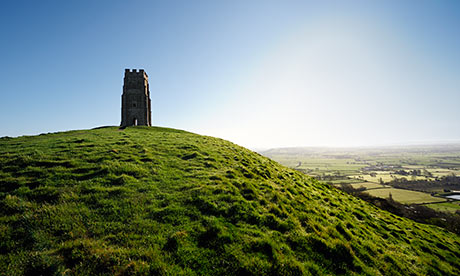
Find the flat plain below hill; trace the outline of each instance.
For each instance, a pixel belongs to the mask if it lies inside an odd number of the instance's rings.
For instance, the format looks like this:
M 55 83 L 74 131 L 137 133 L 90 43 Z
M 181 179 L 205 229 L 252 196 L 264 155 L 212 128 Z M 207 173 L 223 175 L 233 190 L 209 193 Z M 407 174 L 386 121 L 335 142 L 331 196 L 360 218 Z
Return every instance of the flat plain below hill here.
M 459 184 L 453 185 L 453 181 L 445 178 L 449 176 L 459 179 L 460 171 L 460 144 L 441 144 L 439 145 L 420 145 L 404 146 L 348 148 L 278 148 L 262 151 L 260 153 L 284 165 L 297 170 L 333 185 L 339 187 L 343 184 L 349 184 L 356 188 L 365 188 L 370 195 L 383 198 L 388 198 L 390 193 L 395 201 L 406 204 L 422 204 L 433 209 L 451 212 L 455 212 L 460 209 L 460 201 L 448 201 L 446 197 L 446 190 L 460 190 Z M 402 188 L 398 181 L 404 181 L 405 185 Z M 392 189 L 393 186 L 399 189 Z M 417 183 L 417 181 L 426 183 Z
M 116 126 L 96 129 L 0 139 L 0 274 L 5 275 L 301 275 L 460 275 L 460 237 L 435 226 L 420 224 L 383 211 L 363 201 L 251 151 L 223 140 L 172 129 L 152 127 L 133 127 L 119 130 Z

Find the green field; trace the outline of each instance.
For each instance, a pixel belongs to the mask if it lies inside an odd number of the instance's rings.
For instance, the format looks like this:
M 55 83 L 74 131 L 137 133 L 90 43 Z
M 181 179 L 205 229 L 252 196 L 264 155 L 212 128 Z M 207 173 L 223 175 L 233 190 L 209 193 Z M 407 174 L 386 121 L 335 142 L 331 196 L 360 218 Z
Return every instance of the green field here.
M 439 227 L 422 224 L 391 214 L 346 193 L 244 148 L 223 140 L 172 129 L 152 127 L 129 127 L 120 131 L 116 126 L 99 129 L 0 139 L 0 274 L 5 275 L 372 275 L 431 275 L 460 275 L 460 237 Z
M 350 177 L 370 182 L 376 183 L 380 183 L 380 181 L 386 182 L 390 182 L 392 180 L 396 178 L 403 178 L 409 180 L 423 180 L 427 179 L 428 180 L 432 180 L 433 178 L 432 177 L 418 176 L 403 176 L 391 174 L 390 172 L 386 171 L 372 171 L 377 174 L 375 175 L 364 174 L 358 175 L 350 175 Z
M 391 193 L 393 200 L 403 203 L 407 204 L 418 203 L 429 203 L 433 202 L 448 201 L 445 199 L 431 196 L 431 195 L 426 193 L 407 190 L 391 188 L 386 188 L 382 189 L 374 189 L 367 191 L 370 195 L 382 198 L 388 198 Z
M 455 212 L 460 211 L 460 202 L 456 201 L 457 202 L 453 202 L 439 203 L 426 205 L 436 210 L 446 212 L 450 212 L 454 213 Z
M 389 186 L 387 186 L 375 183 L 369 182 L 361 182 L 359 183 L 355 183 L 351 184 L 353 188 L 357 189 L 358 188 L 363 187 L 367 189 L 379 189 L 384 188 Z

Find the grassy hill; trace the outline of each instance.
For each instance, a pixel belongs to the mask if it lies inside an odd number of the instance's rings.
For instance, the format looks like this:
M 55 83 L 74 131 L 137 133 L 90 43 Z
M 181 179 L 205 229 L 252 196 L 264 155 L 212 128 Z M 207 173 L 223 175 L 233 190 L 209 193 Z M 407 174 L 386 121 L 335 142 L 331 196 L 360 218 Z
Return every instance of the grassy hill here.
M 380 210 L 364 202 L 239 146 L 223 140 L 165 128 L 134 127 L 121 130 L 115 127 L 75 131 L 26 137 L 0 139 L 0 273 L 7 275 L 130 275 L 320 275 L 335 274 L 404 275 L 460 275 L 460 238 L 440 228 L 416 223 Z

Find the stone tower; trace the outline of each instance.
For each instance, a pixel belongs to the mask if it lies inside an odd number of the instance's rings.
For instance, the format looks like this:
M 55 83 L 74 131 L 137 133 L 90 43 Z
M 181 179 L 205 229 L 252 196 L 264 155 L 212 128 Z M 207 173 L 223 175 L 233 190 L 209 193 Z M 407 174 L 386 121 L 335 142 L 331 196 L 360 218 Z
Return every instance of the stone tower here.
M 141 125 L 147 126 L 151 126 L 151 104 L 149 87 L 147 74 L 141 68 L 138 72 L 137 69 L 125 69 L 124 84 L 123 86 L 122 103 L 121 127 Z

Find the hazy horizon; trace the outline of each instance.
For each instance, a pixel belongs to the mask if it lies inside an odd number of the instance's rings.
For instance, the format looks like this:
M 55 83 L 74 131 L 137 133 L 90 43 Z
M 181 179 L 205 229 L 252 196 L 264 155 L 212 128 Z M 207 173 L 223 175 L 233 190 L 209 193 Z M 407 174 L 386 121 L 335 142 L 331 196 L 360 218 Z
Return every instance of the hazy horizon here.
M 119 124 L 124 68 L 144 69 L 148 73 L 152 100 L 152 121 L 155 126 L 170 127 L 222 138 L 252 149 L 264 149 L 286 147 L 369 147 L 398 145 L 460 143 L 460 77 L 460 2 L 456 1 L 355 1 L 83 1 L 73 2 L 51 1 L 24 1 L 4 3 L 0 16 L 2 34 L 0 79 L 2 84 L 0 107 L 0 136 L 19 136 Z

